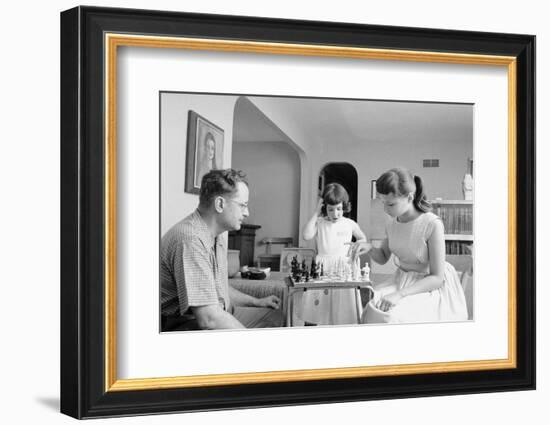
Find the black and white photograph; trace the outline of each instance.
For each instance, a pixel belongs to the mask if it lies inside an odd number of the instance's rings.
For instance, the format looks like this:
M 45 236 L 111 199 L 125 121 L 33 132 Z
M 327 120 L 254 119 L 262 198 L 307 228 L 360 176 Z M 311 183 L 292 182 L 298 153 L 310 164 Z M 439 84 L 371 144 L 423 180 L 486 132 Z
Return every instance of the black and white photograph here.
M 474 127 L 475 105 L 468 103 L 279 96 L 161 91 L 160 96 L 160 300 L 161 332 L 257 328 L 355 326 L 451 322 L 475 320 L 474 301 Z M 177 183 L 192 175 L 193 192 Z M 181 143 L 188 130 L 187 147 Z M 219 129 L 214 137 L 210 128 Z

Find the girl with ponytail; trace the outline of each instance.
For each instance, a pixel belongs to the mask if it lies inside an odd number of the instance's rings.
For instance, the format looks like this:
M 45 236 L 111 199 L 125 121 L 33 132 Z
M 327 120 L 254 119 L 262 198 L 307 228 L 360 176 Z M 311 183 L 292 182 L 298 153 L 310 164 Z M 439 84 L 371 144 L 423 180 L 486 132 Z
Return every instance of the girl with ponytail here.
M 390 281 L 376 286 L 375 295 L 365 308 L 362 319 L 364 323 L 382 322 L 401 323 L 467 320 L 467 311 L 464 293 L 455 269 L 445 261 L 445 247 L 443 223 L 439 217 L 432 213 L 421 178 L 412 174 L 409 170 L 402 168 L 394 168 L 381 175 L 376 182 L 376 189 L 385 211 L 393 219 L 386 224 L 386 237 L 378 249 L 365 242 L 358 242 L 354 247 L 356 255 L 368 252 L 371 259 L 380 264 L 385 264 L 393 254 L 398 269 Z

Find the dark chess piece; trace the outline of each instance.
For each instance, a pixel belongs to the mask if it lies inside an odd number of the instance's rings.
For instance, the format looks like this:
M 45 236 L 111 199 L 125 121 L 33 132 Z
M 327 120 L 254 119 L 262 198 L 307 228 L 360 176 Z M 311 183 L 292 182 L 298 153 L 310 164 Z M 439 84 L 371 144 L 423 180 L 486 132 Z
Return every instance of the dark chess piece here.
M 324 276 L 324 266 L 325 265 L 321 264 L 321 268 L 320 275 L 321 277 Z
M 295 281 L 299 270 L 298 259 L 297 261 L 297 256 L 294 256 L 291 262 L 291 276 L 292 276 Z
M 319 275 L 317 263 L 316 264 L 315 259 L 312 259 L 311 268 L 310 267 L 311 273 L 311 277 L 314 279 L 318 279 Z

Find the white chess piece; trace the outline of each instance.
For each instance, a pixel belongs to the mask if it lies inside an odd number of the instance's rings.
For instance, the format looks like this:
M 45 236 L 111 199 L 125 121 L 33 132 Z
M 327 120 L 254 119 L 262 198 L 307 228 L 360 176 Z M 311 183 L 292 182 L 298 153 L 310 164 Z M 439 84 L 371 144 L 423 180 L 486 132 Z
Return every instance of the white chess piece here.
M 359 281 L 360 279 L 360 270 L 359 265 L 357 261 L 355 261 L 351 264 L 352 268 L 352 275 L 353 281 Z
M 370 281 L 370 268 L 367 262 L 364 266 L 361 270 L 362 274 L 362 280 L 366 281 Z

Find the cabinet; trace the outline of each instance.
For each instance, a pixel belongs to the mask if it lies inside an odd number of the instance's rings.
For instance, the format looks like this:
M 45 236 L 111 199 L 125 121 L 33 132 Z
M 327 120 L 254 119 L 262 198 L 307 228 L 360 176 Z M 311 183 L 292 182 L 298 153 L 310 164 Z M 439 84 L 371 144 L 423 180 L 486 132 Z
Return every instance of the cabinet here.
M 433 212 L 441 218 L 443 222 L 445 231 L 445 236 L 446 254 L 457 255 L 467 255 L 471 253 L 471 246 L 473 242 L 473 202 L 465 200 L 435 200 L 431 202 L 433 207 Z
M 239 257 L 241 266 L 245 265 L 252 266 L 254 265 L 254 259 L 255 239 L 256 231 L 262 226 L 251 224 L 242 224 L 240 230 L 236 231 L 230 231 L 228 237 L 228 248 L 241 251 Z

